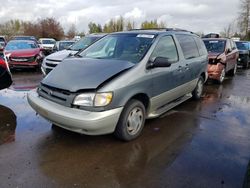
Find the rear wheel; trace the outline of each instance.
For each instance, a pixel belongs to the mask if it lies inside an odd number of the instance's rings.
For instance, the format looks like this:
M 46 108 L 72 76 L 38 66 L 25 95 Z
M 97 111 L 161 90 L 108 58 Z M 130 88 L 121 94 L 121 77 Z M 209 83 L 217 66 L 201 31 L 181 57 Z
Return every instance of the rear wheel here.
M 140 101 L 133 99 L 126 104 L 122 113 L 119 120 L 114 133 L 116 137 L 120 139 L 125 141 L 129 141 L 134 139 L 138 137 L 141 133 L 142 130 L 144 126 L 146 113 L 144 105 Z
M 203 77 L 200 77 L 197 83 L 196 87 L 193 91 L 192 94 L 192 98 L 196 100 L 200 99 L 202 95 L 203 89 L 204 81 Z

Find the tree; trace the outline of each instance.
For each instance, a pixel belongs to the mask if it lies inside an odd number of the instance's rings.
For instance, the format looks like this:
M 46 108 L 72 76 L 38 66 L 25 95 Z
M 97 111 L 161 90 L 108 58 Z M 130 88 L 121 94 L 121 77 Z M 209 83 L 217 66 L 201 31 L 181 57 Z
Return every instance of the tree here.
M 141 29 L 146 29 L 159 28 L 158 23 L 157 25 L 157 20 L 153 20 L 151 21 L 144 21 L 141 25 Z
M 102 28 L 100 24 L 97 24 L 93 22 L 90 22 L 88 25 L 89 29 L 89 33 L 98 33 L 102 32 Z
M 23 33 L 23 26 L 22 28 L 23 22 L 20 20 L 10 20 L 2 24 L 0 24 L 0 33 L 3 35 L 7 36 L 7 38 L 10 38 L 15 35 L 19 35 Z
M 104 32 L 108 33 L 122 31 L 124 30 L 124 19 L 121 15 L 118 19 L 111 19 L 108 23 L 104 25 L 103 30 Z
M 71 24 L 71 25 L 67 33 L 67 37 L 71 39 L 75 37 L 77 34 L 77 30 L 75 24 Z
M 250 0 L 241 0 L 240 3 L 240 10 L 239 14 L 238 21 L 240 28 L 241 32 L 245 35 L 245 39 L 250 38 L 248 38 L 250 34 L 249 33 L 249 24 L 250 18 L 249 20 L 250 12 Z
M 131 30 L 135 28 L 135 25 L 134 20 L 132 23 L 129 19 L 128 23 L 127 21 L 126 30 Z
M 60 23 L 53 18 L 46 18 L 38 21 L 38 25 L 40 28 L 39 38 L 40 37 L 44 37 L 53 38 L 57 40 L 59 40 L 63 38 L 64 36 L 64 31 Z

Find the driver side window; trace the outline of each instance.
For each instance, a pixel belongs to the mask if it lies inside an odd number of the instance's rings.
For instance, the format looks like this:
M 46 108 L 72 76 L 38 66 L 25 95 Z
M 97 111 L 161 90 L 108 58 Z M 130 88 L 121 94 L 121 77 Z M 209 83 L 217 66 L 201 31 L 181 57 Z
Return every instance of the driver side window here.
M 154 61 L 156 57 L 162 57 L 168 59 L 169 62 L 174 63 L 178 61 L 178 55 L 177 51 L 176 46 L 172 37 L 170 36 L 163 36 L 158 42 L 152 54 L 151 55 L 150 60 L 153 61 Z

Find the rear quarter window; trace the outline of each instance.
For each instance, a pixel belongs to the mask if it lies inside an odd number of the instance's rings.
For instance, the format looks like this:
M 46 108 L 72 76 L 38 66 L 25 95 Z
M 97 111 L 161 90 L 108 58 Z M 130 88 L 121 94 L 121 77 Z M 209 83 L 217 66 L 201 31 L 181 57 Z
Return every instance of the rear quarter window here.
M 200 56 L 207 55 L 208 53 L 205 45 L 203 41 L 198 37 L 193 37 L 195 41 L 198 48 L 198 49 Z
M 176 37 L 180 45 L 184 55 L 185 59 L 190 59 L 194 58 L 199 57 L 199 54 L 197 46 L 194 39 L 191 35 L 179 34 L 177 34 Z

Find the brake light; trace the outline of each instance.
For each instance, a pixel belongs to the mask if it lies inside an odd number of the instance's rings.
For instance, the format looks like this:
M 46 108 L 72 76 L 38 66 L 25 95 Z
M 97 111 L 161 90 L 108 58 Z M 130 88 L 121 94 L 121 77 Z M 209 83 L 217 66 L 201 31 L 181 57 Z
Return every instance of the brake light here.
M 5 61 L 4 60 L 0 58 L 0 66 L 6 69 L 7 69 L 7 65 Z

